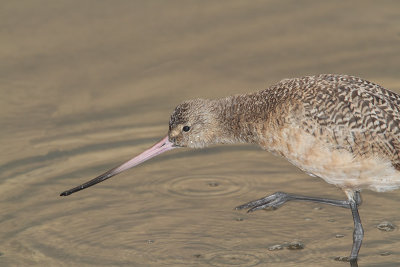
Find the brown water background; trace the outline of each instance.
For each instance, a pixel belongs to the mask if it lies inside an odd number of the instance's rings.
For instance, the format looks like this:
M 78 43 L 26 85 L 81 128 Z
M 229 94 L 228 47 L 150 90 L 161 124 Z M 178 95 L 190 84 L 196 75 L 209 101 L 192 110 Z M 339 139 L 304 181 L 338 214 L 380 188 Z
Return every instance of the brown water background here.
M 216 146 L 202 150 L 174 150 L 96 186 L 67 197 L 59 197 L 59 193 L 91 178 L 141 152 L 165 135 L 170 113 L 181 101 L 195 97 L 214 98 L 263 89 L 284 78 L 323 73 L 341 73 L 359 76 L 400 93 L 400 1 L 164 1 L 0 1 L 0 266 L 333 266 L 349 266 L 333 259 L 337 256 L 347 256 L 351 249 L 353 224 L 350 210 L 308 203 L 290 203 L 275 211 L 260 211 L 250 214 L 233 210 L 236 206 L 277 191 L 344 199 L 344 193 L 318 178 L 309 177 L 285 161 L 252 146 Z M 359 266 L 400 266 L 400 234 L 397 228 L 391 232 L 380 231 L 375 226 L 385 219 L 400 226 L 400 192 L 378 193 L 364 191 L 360 212 L 365 231 L 365 238 L 360 254 Z M 297 240 L 304 242 L 305 249 L 269 251 L 267 247 Z

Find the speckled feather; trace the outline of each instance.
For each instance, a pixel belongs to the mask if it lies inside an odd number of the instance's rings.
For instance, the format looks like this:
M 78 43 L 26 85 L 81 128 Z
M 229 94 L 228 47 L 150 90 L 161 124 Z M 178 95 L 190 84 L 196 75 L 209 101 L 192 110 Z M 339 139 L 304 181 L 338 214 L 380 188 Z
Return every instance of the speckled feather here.
M 258 92 L 212 100 L 199 99 L 187 101 L 177 107 L 171 117 L 169 138 L 178 145 L 192 147 L 203 147 L 211 144 L 244 142 L 258 144 L 265 149 L 282 156 L 307 173 L 321 178 L 344 189 L 358 190 L 367 188 L 378 191 L 385 191 L 400 187 L 400 96 L 378 85 L 353 76 L 325 74 L 321 75 L 283 80 L 267 89 Z M 185 134 L 180 129 L 184 124 L 192 127 L 191 133 Z
M 400 113 L 399 112 L 400 96 L 375 84 L 352 76 L 326 75 L 302 78 L 300 82 L 296 79 L 292 81 L 298 92 L 295 97 L 303 104 L 304 112 L 302 123 L 305 130 L 312 135 L 324 140 L 338 149 L 345 149 L 350 152 L 356 157 L 368 157 L 374 155 L 390 159 L 395 167 L 399 166 Z

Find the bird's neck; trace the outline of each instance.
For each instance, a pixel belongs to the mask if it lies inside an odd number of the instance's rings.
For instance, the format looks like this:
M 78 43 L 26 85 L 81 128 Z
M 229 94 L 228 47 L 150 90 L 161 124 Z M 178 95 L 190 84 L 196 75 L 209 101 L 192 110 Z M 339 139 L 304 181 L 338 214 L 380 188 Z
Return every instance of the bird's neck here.
M 218 114 L 217 119 L 221 128 L 220 129 L 220 135 L 218 143 L 258 143 L 260 136 L 268 130 L 269 124 L 269 118 L 271 117 L 272 107 L 269 97 L 262 91 L 257 93 L 242 95 L 237 95 L 217 100 L 219 109 L 217 113 Z

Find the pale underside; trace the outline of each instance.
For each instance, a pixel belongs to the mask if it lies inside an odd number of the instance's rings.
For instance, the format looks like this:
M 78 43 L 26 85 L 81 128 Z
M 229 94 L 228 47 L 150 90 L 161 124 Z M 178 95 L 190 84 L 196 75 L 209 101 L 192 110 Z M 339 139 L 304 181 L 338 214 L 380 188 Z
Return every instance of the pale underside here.
M 328 183 L 333 184 L 345 190 L 355 190 L 368 189 L 381 192 L 396 189 L 400 187 L 400 172 L 394 168 L 391 161 L 378 156 L 358 157 L 344 149 L 333 149 L 324 142 L 316 138 L 299 127 L 283 127 L 279 134 L 269 137 L 262 146 L 269 151 L 282 156 L 290 162 L 308 174 L 312 176 L 320 177 Z

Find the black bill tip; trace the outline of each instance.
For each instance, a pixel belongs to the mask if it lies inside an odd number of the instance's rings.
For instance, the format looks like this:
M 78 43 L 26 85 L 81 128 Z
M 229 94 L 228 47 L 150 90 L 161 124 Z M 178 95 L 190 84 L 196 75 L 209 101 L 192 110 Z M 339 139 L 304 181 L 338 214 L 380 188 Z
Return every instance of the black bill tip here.
M 65 191 L 60 194 L 60 196 L 67 196 L 71 194 L 72 194 L 69 190 L 67 191 Z
M 101 182 L 115 175 L 119 173 L 113 171 L 117 168 L 114 168 L 110 170 L 87 182 L 85 183 L 68 190 L 65 191 L 60 194 L 60 196 L 66 196 L 71 195 L 71 194 L 89 187 Z
M 86 185 L 84 184 L 79 186 L 78 186 L 74 188 L 67 190 L 61 193 L 60 196 L 66 196 L 71 195 L 71 194 L 84 189 L 89 186 Z

